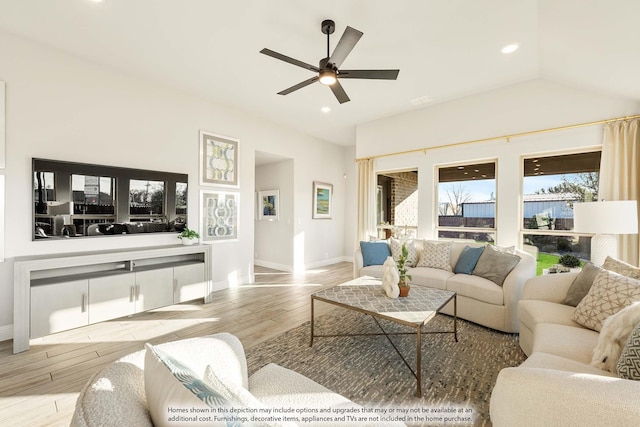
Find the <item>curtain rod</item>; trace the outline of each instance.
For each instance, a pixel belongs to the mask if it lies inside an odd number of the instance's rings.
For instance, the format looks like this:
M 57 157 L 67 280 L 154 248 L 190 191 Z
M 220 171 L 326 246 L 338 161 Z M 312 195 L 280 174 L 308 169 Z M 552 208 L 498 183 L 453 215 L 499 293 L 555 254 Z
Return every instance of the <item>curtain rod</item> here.
M 508 142 L 513 138 L 539 134 L 557 131 L 566 130 L 619 121 L 630 120 L 640 118 L 640 114 L 634 115 L 608 119 L 576 124 L 537 130 L 511 134 L 501 136 L 479 139 L 447 144 L 438 145 L 426 148 L 415 149 L 366 157 L 356 159 L 355 161 L 364 160 L 370 160 L 374 159 L 401 155 L 422 152 L 426 154 L 426 151 L 438 149 L 491 141 L 504 139 Z

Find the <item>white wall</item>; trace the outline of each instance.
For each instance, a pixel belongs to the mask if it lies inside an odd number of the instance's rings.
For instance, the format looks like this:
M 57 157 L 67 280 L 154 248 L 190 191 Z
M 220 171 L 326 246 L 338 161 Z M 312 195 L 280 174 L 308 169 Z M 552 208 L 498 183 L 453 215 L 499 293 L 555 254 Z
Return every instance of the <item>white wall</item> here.
M 356 152 L 358 158 L 431 147 L 478 139 L 636 114 L 640 111 L 640 102 L 607 96 L 539 80 L 535 80 L 486 93 L 418 110 L 402 115 L 376 121 L 358 127 Z M 419 225 L 418 236 L 422 238 L 434 238 L 434 229 L 437 218 L 436 182 L 436 165 L 470 162 L 497 159 L 497 215 L 498 245 L 519 245 L 521 172 L 522 157 L 535 154 L 587 149 L 600 146 L 602 141 L 602 125 L 535 135 L 514 139 L 435 149 L 404 155 L 378 158 L 376 162 L 376 171 L 419 168 Z
M 257 220 L 255 224 L 255 264 L 286 271 L 293 271 L 294 196 L 293 183 L 294 163 L 291 159 L 256 167 L 255 180 L 255 192 L 270 190 L 279 190 L 279 221 Z
M 213 279 L 217 287 L 231 286 L 251 280 L 254 250 L 255 168 L 255 150 L 264 151 L 295 159 L 293 192 L 296 203 L 294 210 L 295 232 L 306 237 L 300 248 L 303 264 L 312 265 L 343 257 L 343 246 L 345 185 L 342 178 L 344 149 L 304 135 L 249 114 L 112 70 L 0 31 L 0 80 L 6 81 L 6 146 L 7 156 L 6 179 L 6 262 L 0 264 L 0 339 L 9 338 L 13 315 L 13 257 L 20 256 L 178 243 L 175 235 L 141 235 L 96 239 L 31 242 L 32 219 L 31 214 L 32 193 L 31 158 L 35 157 L 185 173 L 189 174 L 189 222 L 194 228 L 199 222 L 199 197 L 198 162 L 198 141 L 199 129 L 240 139 L 240 180 L 239 224 L 237 241 L 214 243 L 213 248 Z M 332 221 L 311 221 L 311 192 L 313 179 L 334 183 L 334 202 L 338 207 Z

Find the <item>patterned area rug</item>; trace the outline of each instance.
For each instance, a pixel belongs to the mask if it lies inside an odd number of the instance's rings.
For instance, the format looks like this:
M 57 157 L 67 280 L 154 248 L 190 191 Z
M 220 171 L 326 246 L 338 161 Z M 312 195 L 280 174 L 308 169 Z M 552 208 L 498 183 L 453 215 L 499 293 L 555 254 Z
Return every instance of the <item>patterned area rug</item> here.
M 384 336 L 334 337 L 315 338 L 313 347 L 309 347 L 310 337 L 310 326 L 309 322 L 248 350 L 247 355 L 250 374 L 268 363 L 275 363 L 300 373 L 361 405 L 368 407 L 403 408 L 407 425 L 467 425 L 490 426 L 489 403 L 491 392 L 499 371 L 503 368 L 520 365 L 526 357 L 518 345 L 517 334 L 506 334 L 458 319 L 458 343 L 454 339 L 453 334 L 436 334 L 422 336 L 422 370 L 423 398 L 416 397 L 416 380 Z M 333 312 L 315 319 L 316 334 L 365 333 L 379 333 L 378 327 L 372 317 L 339 307 Z M 414 335 L 398 335 L 391 338 L 415 370 L 416 349 Z M 444 315 L 438 315 L 422 329 L 426 332 L 451 330 L 454 318 Z M 411 332 L 409 328 L 386 321 L 380 321 L 386 332 Z

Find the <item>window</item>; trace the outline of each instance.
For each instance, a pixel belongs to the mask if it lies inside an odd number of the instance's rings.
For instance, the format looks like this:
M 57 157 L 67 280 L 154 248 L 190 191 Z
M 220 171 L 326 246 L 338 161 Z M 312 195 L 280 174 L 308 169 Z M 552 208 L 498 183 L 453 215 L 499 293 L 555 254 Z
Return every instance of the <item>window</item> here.
M 142 221 L 147 221 L 155 219 L 162 219 L 164 210 L 165 198 L 165 183 L 161 181 L 143 180 L 134 180 L 130 180 L 129 191 L 130 201 L 129 203 L 131 220 Z
M 109 214 L 113 215 L 115 212 L 114 200 L 115 190 L 115 178 L 107 177 L 79 175 L 73 173 L 72 178 L 72 188 L 74 207 L 74 214 Z
M 600 161 L 601 151 L 583 153 L 523 158 L 523 204 L 522 233 L 524 245 L 538 254 L 538 274 L 542 273 L 544 269 L 556 264 L 561 255 L 568 253 L 584 261 L 590 259 L 590 237 L 573 232 L 573 203 L 597 201 L 598 192 Z
M 47 214 L 46 202 L 56 200 L 54 178 L 55 176 L 53 172 L 47 172 L 39 171 L 34 173 L 34 196 L 35 210 L 36 214 Z
M 387 238 L 392 234 L 398 237 L 415 237 L 417 232 L 418 218 L 418 172 L 414 171 L 393 172 L 382 172 L 377 175 L 377 216 L 379 237 Z
M 176 185 L 176 216 L 181 217 L 185 217 L 187 213 L 187 183 L 177 182 Z
M 443 167 L 438 167 L 438 185 L 437 189 L 438 211 L 437 235 L 439 238 L 468 239 L 481 242 L 494 242 L 496 238 L 495 220 L 496 204 L 496 166 L 494 161 L 485 163 L 467 164 Z

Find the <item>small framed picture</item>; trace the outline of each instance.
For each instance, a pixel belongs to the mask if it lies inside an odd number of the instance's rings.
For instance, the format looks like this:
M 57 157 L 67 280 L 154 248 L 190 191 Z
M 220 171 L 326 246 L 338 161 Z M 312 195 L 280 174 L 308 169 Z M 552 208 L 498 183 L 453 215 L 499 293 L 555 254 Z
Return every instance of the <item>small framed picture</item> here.
M 312 219 L 331 219 L 332 215 L 332 196 L 333 186 L 330 184 L 318 182 L 313 182 L 313 212 Z
M 218 185 L 236 187 L 238 186 L 238 167 L 239 163 L 238 156 L 238 140 L 204 131 L 200 131 L 200 185 Z
M 239 193 L 219 191 L 201 191 L 201 209 L 202 217 L 201 219 L 202 241 L 215 241 L 234 240 L 238 238 L 238 207 Z
M 258 194 L 258 219 L 260 220 L 279 221 L 279 190 L 267 190 L 265 191 L 260 191 Z

